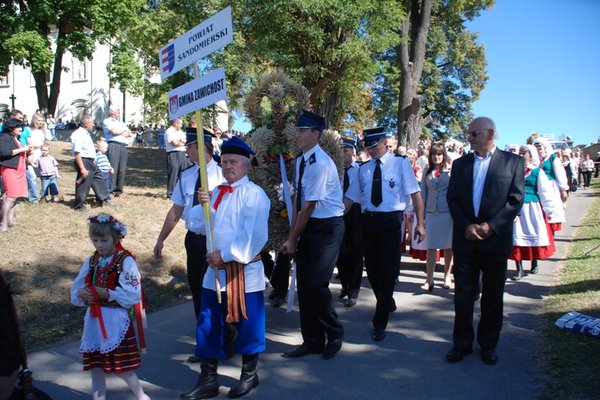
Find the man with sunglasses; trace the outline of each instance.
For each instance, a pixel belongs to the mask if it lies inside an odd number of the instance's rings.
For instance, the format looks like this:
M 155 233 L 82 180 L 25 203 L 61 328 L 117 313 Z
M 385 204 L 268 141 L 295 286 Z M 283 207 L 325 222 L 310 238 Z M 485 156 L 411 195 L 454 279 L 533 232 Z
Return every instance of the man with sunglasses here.
M 498 359 L 496 349 L 502 325 L 503 313 L 503 296 L 507 265 L 507 259 L 512 247 L 513 220 L 520 211 L 524 198 L 524 162 L 520 156 L 498 149 L 494 143 L 498 136 L 494 122 L 488 117 L 478 117 L 469 124 L 468 137 L 472 153 L 457 159 L 453 162 L 447 197 L 448 204 L 453 220 L 453 239 L 455 291 L 455 316 L 453 336 L 454 347 L 446 354 L 446 360 L 451 363 L 460 362 L 465 355 L 471 354 L 474 339 L 473 318 L 474 304 L 481 274 L 481 317 L 477 331 L 477 341 L 481 348 L 481 360 L 488 365 L 495 365 Z

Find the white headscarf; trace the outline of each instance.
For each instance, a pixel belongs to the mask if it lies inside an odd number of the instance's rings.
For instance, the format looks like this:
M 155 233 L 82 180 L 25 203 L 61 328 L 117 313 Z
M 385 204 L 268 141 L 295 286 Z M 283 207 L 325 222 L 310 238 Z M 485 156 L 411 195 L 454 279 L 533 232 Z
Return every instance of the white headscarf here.
M 543 137 L 538 137 L 533 141 L 533 145 L 538 144 L 538 143 L 545 147 L 546 154 L 546 158 L 549 158 L 551 154 L 555 153 L 554 152 L 553 148 L 547 139 Z
M 526 149 L 529 153 L 531 157 L 530 165 L 526 165 L 526 167 L 532 169 L 532 170 L 538 167 L 539 167 L 540 161 L 538 153 L 536 148 L 532 145 L 521 145 L 520 149 Z

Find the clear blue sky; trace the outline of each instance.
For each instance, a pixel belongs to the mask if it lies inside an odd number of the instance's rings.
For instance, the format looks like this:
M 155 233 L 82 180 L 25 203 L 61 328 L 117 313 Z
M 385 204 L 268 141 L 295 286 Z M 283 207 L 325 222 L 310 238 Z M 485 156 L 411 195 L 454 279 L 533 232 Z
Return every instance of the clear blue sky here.
M 600 115 L 600 0 L 496 0 L 495 8 L 483 12 L 481 16 L 467 25 L 470 31 L 479 32 L 479 42 L 485 46 L 489 80 L 473 108 L 474 114 L 488 116 L 495 120 L 499 133 L 499 143 L 503 145 L 509 143 L 521 144 L 533 130 L 543 134 L 566 135 L 571 136 L 575 144 L 589 144 L 600 138 L 600 121 L 596 120 Z
M 496 0 L 495 6 L 467 25 L 470 31 L 479 33 L 479 42 L 485 46 L 489 80 L 473 108 L 475 116 L 488 116 L 495 120 L 499 133 L 499 143 L 502 148 L 508 143 L 521 144 L 534 131 L 544 134 L 553 134 L 557 139 L 562 135 L 570 135 L 576 144 L 589 144 L 600 138 L 600 0 Z M 233 129 L 249 131 L 249 124 L 239 117 Z

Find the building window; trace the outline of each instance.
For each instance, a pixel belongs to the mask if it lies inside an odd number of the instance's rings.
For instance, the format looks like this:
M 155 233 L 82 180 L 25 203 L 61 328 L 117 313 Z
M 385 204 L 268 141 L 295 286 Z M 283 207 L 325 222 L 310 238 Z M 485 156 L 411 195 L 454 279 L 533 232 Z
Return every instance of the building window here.
M 87 73 L 87 62 L 85 59 L 81 60 L 74 58 L 72 62 L 72 78 L 73 82 L 79 82 L 88 80 Z
M 7 75 L 0 75 L 0 87 L 8 87 L 10 86 L 9 73 L 5 74 Z

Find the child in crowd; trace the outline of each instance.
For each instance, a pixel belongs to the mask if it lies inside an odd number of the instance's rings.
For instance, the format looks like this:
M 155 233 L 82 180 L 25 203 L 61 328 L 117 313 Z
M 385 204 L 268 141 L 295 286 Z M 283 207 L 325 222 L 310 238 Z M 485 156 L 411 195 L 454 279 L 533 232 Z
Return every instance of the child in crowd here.
M 35 160 L 33 165 L 35 168 L 39 168 L 41 180 L 41 188 L 39 198 L 44 199 L 47 203 L 48 201 L 55 202 L 55 196 L 59 196 L 57 181 L 60 177 L 57 166 L 59 166 L 55 158 L 50 155 L 50 149 L 48 144 L 43 144 L 41 147 L 41 156 Z M 48 197 L 48 192 L 50 195 L 50 200 Z
M 106 189 L 106 195 L 110 197 L 110 175 L 114 173 L 114 171 L 106 155 L 108 148 L 108 143 L 104 140 L 98 140 L 96 144 L 97 150 L 95 161 L 97 167 L 101 172 L 105 183 Z
M 128 311 L 136 305 L 136 312 L 140 311 L 138 306 L 142 297 L 140 273 L 135 260 L 131 253 L 122 247 L 121 240 L 126 236 L 126 226 L 111 215 L 101 213 L 96 216 L 89 217 L 89 236 L 96 250 L 94 254 L 85 260 L 79 274 L 73 282 L 70 293 L 72 305 L 87 306 L 80 349 L 83 356 L 83 371 L 91 371 L 93 399 L 106 399 L 106 385 L 105 374 L 115 373 L 126 382 L 136 399 L 149 400 L 146 395 L 134 370 L 140 367 L 141 360 L 132 320 Z

